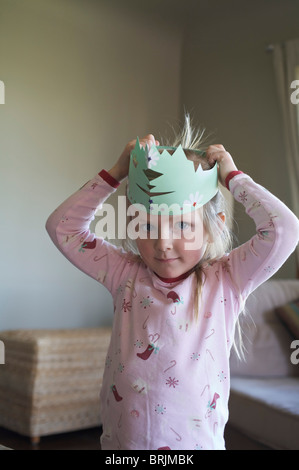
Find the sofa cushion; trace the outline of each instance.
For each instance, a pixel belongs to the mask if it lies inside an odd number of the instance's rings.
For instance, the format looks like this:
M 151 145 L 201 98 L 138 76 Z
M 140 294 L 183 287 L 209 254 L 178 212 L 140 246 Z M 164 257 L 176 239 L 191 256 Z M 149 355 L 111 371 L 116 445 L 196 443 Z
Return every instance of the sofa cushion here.
M 229 404 L 229 423 L 245 434 L 258 441 L 274 449 L 282 449 L 299 450 L 299 378 L 294 377 L 276 378 L 257 379 L 236 377 L 231 379 L 231 394 Z
M 246 314 L 240 316 L 240 322 L 245 350 L 246 361 L 240 361 L 233 350 L 230 359 L 231 372 L 232 376 L 263 377 L 292 376 L 299 376 L 299 365 L 293 365 L 290 359 L 292 351 L 290 347 L 294 337 L 277 316 L 275 309 L 299 297 L 299 280 L 278 280 L 274 279 L 266 282 L 257 288 L 248 298 L 246 304 Z
M 276 308 L 275 310 L 277 314 L 293 335 L 295 339 L 299 339 L 299 299 L 295 300 L 297 301 L 290 302 L 283 306 Z

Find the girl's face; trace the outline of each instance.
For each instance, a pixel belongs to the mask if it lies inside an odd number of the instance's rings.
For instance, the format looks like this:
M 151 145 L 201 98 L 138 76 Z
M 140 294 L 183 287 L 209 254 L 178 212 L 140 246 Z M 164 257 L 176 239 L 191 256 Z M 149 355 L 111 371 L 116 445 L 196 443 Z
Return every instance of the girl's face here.
M 163 278 L 175 278 L 191 270 L 201 259 L 206 248 L 208 237 L 204 229 L 202 214 L 202 208 L 187 214 L 175 216 L 160 215 L 156 216 L 144 214 L 139 223 L 139 236 L 136 241 L 139 252 L 146 265 L 159 276 Z

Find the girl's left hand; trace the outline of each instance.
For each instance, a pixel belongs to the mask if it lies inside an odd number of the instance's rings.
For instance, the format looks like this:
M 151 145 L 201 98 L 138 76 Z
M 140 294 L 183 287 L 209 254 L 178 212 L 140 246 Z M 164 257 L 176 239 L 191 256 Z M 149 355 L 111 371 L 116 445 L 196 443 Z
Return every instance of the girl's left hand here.
M 117 181 L 121 182 L 125 178 L 127 177 L 129 172 L 130 156 L 131 152 L 135 147 L 136 143 L 136 139 L 129 142 L 125 147 L 122 153 L 118 159 L 113 167 L 108 171 L 110 175 L 114 177 Z M 155 137 L 151 134 L 149 134 L 139 140 L 140 145 L 145 148 L 147 144 L 150 148 L 152 144 L 159 145 L 159 141 L 155 139 Z
M 217 144 L 219 145 L 213 145 L 209 146 L 206 152 L 206 156 L 209 164 L 212 166 L 217 162 L 219 166 L 218 171 L 218 177 L 221 184 L 225 187 L 225 180 L 228 175 L 231 171 L 236 171 L 238 170 L 234 162 L 232 157 L 225 149 L 223 145 Z

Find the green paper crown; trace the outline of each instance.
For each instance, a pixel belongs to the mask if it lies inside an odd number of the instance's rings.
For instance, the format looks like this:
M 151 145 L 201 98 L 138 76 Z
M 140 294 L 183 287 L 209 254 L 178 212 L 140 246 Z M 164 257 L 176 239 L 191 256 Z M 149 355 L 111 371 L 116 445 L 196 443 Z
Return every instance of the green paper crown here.
M 151 214 L 163 214 L 165 204 L 170 210 L 169 214 L 177 215 L 194 211 L 205 204 L 214 197 L 218 190 L 218 181 L 217 164 L 210 170 L 203 170 L 200 163 L 196 171 L 192 160 L 188 160 L 181 145 L 177 148 L 173 147 L 164 147 L 152 145 L 149 149 L 148 145 L 144 148 L 140 145 L 138 137 L 136 144 L 130 155 L 129 178 L 129 182 L 127 195 L 129 200 L 132 204 L 140 204 L 144 206 L 146 211 Z M 205 154 L 204 152 L 196 150 L 192 150 L 194 153 Z M 175 151 L 172 155 L 166 149 Z M 158 149 L 163 150 L 161 154 Z

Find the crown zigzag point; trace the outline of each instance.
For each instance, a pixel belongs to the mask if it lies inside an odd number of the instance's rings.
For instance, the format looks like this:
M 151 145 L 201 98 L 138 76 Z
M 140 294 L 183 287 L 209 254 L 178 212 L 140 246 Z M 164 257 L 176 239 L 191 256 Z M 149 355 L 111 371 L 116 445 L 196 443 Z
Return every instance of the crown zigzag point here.
M 164 148 L 162 153 L 158 152 L 163 148 L 154 146 L 144 148 L 140 145 L 139 138 L 137 138 L 135 147 L 131 153 L 129 175 L 129 180 L 128 197 L 132 203 L 137 201 L 145 206 L 147 212 L 153 213 L 153 205 L 164 203 L 169 205 L 176 204 L 180 207 L 179 213 L 188 212 L 202 206 L 214 196 L 218 190 L 218 178 L 217 165 L 209 170 L 203 170 L 200 163 L 195 171 L 194 161 L 188 159 L 181 144 L 176 148 L 169 147 L 175 151 L 171 154 Z M 190 204 L 188 209 L 183 208 L 185 202 L 189 200 L 191 196 L 197 200 Z M 201 195 L 197 199 L 195 195 Z

